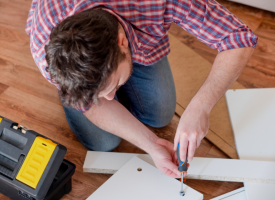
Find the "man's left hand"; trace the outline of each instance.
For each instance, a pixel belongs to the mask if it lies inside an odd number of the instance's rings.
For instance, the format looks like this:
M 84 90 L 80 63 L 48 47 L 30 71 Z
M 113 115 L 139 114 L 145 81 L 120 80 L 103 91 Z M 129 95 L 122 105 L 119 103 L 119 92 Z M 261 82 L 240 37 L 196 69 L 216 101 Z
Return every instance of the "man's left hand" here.
M 173 149 L 173 144 L 170 142 L 164 139 L 160 138 L 158 138 L 155 142 L 151 149 L 151 151 L 149 153 L 153 160 L 157 168 L 164 174 L 171 177 L 176 178 L 180 178 L 181 174 L 178 170 L 178 162 L 177 158 L 176 153 Z

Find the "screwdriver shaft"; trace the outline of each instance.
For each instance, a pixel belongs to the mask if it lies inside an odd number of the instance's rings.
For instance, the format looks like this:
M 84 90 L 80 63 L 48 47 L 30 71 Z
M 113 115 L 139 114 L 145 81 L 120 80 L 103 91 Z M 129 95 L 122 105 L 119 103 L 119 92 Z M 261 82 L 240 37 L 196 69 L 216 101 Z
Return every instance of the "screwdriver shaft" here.
M 184 196 L 185 194 L 185 192 L 183 190 L 183 174 L 182 172 L 181 179 L 181 190 L 179 194 L 181 195 L 179 196 Z
M 182 174 L 181 177 L 181 192 L 183 192 L 183 173 L 180 174 Z

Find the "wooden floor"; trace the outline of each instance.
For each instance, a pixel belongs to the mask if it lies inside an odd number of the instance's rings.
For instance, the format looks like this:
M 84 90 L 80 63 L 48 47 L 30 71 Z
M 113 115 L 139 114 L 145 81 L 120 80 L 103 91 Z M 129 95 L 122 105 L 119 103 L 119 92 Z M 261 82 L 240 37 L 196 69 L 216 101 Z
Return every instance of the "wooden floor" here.
M 66 195 L 63 199 L 76 199 L 80 200 L 86 198 L 108 179 L 111 175 L 91 174 L 83 173 L 82 169 L 87 149 L 83 147 L 70 129 L 66 121 L 63 109 L 58 98 L 55 87 L 50 84 L 43 78 L 35 64 L 30 53 L 29 42 L 29 38 L 24 30 L 29 9 L 31 4 L 31 0 L 0 0 L 0 115 L 6 117 L 40 133 L 66 146 L 68 150 L 66 158 L 76 164 L 77 168 L 73 179 L 73 188 L 70 194 Z M 259 44 L 248 65 L 238 80 L 243 85 L 248 88 L 261 87 L 275 87 L 275 14 L 246 6 L 222 0 L 218 0 L 243 21 L 248 24 L 259 37 Z M 235 183 L 211 181 L 186 180 L 188 185 L 204 194 L 206 200 L 215 197 L 243 186 L 243 183 Z M 191 35 L 173 24 L 171 28 L 170 33 L 179 38 L 182 42 L 190 47 L 206 59 L 212 63 L 218 51 L 211 49 L 198 41 Z M 204 139 L 201 145 L 197 150 L 195 156 L 205 157 L 226 158 L 228 157 L 208 141 Z M 158 135 L 168 140 L 172 141 L 175 133 L 179 118 L 175 115 L 173 119 L 169 125 L 160 129 L 151 129 Z M 114 150 L 119 152 L 140 153 L 144 152 L 126 141 L 122 141 L 122 143 Z M 0 194 L 0 199 L 3 200 L 9 199 Z

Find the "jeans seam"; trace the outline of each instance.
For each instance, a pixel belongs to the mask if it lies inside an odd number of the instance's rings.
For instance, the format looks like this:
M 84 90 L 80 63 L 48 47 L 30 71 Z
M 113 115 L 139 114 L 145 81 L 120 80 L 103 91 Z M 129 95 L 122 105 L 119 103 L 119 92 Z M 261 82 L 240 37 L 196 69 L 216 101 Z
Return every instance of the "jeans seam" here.
M 142 103 L 141 102 L 140 98 L 137 91 L 136 90 L 136 89 L 133 83 L 132 84 L 132 80 L 129 80 L 130 83 L 136 96 L 139 103 L 141 107 L 142 111 L 142 114 L 144 117 L 145 113 L 144 108 Z

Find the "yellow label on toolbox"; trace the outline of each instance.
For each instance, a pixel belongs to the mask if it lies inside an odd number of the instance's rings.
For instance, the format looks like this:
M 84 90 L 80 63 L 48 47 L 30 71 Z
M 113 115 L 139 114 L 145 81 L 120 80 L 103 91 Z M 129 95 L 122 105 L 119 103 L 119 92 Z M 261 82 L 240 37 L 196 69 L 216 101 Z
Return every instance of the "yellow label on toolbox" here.
M 37 136 L 33 143 L 29 152 L 16 178 L 18 180 L 35 189 L 53 153 L 57 144 L 53 143 L 52 141 L 39 136 Z
M 0 116 L 0 124 L 2 120 L 2 119 Z

